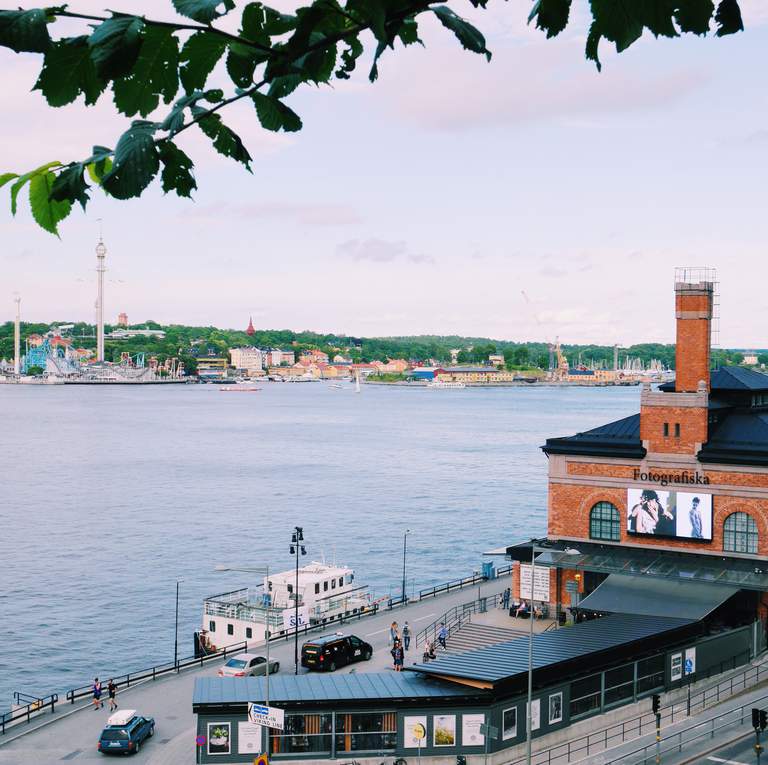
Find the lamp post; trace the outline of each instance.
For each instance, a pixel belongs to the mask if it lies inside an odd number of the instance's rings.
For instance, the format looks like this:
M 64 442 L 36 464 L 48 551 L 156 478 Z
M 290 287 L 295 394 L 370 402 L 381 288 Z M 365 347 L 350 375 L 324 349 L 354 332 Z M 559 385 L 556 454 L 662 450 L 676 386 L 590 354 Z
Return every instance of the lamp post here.
M 295 555 L 295 584 L 293 593 L 295 608 L 295 622 L 294 626 L 295 632 L 295 675 L 298 675 L 299 659 L 298 641 L 299 633 L 299 617 L 298 613 L 299 607 L 298 577 L 299 573 L 299 555 L 306 555 L 306 549 L 303 543 L 304 539 L 303 528 L 296 526 L 292 534 L 291 543 L 289 550 L 291 555 Z
M 406 582 L 406 564 L 407 542 L 407 537 L 410 532 L 410 529 L 406 529 L 403 535 L 403 558 L 402 581 L 402 602 L 404 605 L 407 604 Z
M 534 625 L 535 618 L 534 609 L 535 575 L 535 559 L 537 553 L 555 553 L 568 556 L 581 554 L 578 550 L 571 548 L 560 550 L 538 546 L 531 543 L 531 583 L 529 613 L 530 624 L 529 637 L 528 680 L 528 687 L 526 717 L 526 765 L 531 765 L 532 757 L 532 699 L 533 677 L 533 647 Z
M 178 628 L 179 606 L 179 584 L 184 580 L 179 577 L 176 581 L 175 612 L 175 630 L 174 653 L 174 667 L 178 667 Z
M 261 567 L 230 567 L 219 564 L 215 567 L 215 571 L 220 572 L 240 572 L 262 574 L 265 578 L 266 585 L 265 590 L 266 622 L 265 640 L 266 648 L 265 695 L 265 705 L 269 707 L 269 681 L 271 666 L 270 667 L 271 609 L 271 594 L 269 590 L 269 566 Z

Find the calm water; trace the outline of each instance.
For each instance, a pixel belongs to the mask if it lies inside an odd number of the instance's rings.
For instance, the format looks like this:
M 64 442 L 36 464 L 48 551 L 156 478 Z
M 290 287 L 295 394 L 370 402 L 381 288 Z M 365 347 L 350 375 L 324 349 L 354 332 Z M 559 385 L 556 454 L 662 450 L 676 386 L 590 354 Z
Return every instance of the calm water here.
M 5 632 L 0 643 L 0 709 L 9 705 L 14 690 L 45 694 L 85 683 L 95 675 L 108 676 L 173 658 L 175 580 L 181 576 L 180 656 L 190 655 L 204 596 L 253 583 L 247 574 L 214 574 L 215 564 L 291 566 L 288 545 L 293 525 L 304 526 L 309 559 L 334 559 L 351 566 L 376 592 L 398 591 L 401 576 L 403 531 L 409 527 L 408 577 L 417 588 L 466 574 L 479 567 L 483 551 L 546 529 L 546 459 L 539 448 L 547 436 L 570 434 L 636 412 L 640 392 L 635 388 L 597 389 L 512 388 L 431 391 L 369 386 L 359 395 L 318 383 L 302 385 L 265 384 L 258 394 L 226 394 L 214 386 L 145 387 L 0 386 L 3 466 L 0 488 L 0 612 Z

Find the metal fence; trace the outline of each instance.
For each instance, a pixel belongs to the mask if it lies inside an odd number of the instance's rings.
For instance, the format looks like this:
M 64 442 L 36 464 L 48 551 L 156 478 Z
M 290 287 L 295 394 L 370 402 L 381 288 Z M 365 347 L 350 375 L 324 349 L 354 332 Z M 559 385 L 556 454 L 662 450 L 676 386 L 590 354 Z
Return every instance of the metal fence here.
M 23 721 L 30 722 L 32 718 L 48 709 L 53 713 L 59 696 L 55 693 L 45 697 L 36 697 L 19 692 L 14 692 L 14 704 L 19 706 L 11 711 L 0 714 L 0 734 L 5 734 L 7 726 Z
M 439 618 L 417 633 L 415 640 L 417 646 L 429 638 L 433 643 L 436 639 L 440 625 L 445 624 L 449 636 L 457 631 L 464 624 L 471 619 L 472 614 L 483 612 L 489 609 L 498 607 L 503 594 L 498 593 L 492 595 L 455 606 L 444 613 Z
M 623 722 L 614 724 L 580 737 L 573 738 L 562 744 L 532 754 L 532 765 L 562 765 L 587 758 L 592 755 L 655 731 L 657 717 L 650 711 Z M 699 712 L 755 685 L 768 675 L 768 665 L 750 666 L 743 672 L 712 684 L 691 694 L 689 685 L 687 699 L 661 708 L 662 726 L 668 726 Z M 706 677 L 732 669 L 749 659 L 749 651 L 736 655 L 709 669 Z M 519 758 L 505 765 L 521 765 L 527 762 L 526 758 Z

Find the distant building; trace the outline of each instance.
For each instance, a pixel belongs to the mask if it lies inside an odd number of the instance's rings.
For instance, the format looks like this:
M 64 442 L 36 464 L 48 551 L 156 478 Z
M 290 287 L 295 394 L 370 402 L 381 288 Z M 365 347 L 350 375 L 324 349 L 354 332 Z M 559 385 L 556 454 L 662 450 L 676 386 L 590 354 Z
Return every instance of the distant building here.
M 351 363 L 352 359 L 344 356 L 338 352 L 333 358 L 333 364 L 347 364 Z
M 312 362 L 319 363 L 329 363 L 329 358 L 328 354 L 316 349 L 313 349 L 302 352 L 301 356 L 301 360 L 308 360 Z
M 27 345 L 31 348 L 38 347 L 42 344 L 44 340 L 43 336 L 35 333 L 32 333 L 27 338 Z
M 117 325 L 123 327 L 128 327 L 128 317 L 125 312 L 121 312 L 118 316 Z
M 501 354 L 491 354 L 488 358 L 490 364 L 500 367 L 504 366 L 505 364 L 504 356 Z
M 437 367 L 428 367 L 422 366 L 420 367 L 416 367 L 410 371 L 410 376 L 415 380 L 426 380 L 430 381 L 433 380 L 438 369 Z
M 295 362 L 295 351 L 287 351 L 269 348 L 262 351 L 264 358 L 264 366 L 292 366 Z
M 743 355 L 743 364 L 751 366 L 754 366 L 758 364 L 758 360 L 757 353 L 753 351 L 745 351 Z
M 156 337 L 164 340 L 166 332 L 162 330 L 148 329 L 117 329 L 106 335 L 109 339 L 118 340 L 129 339 L 137 337 Z
M 233 348 L 229 350 L 231 364 L 235 369 L 250 372 L 259 371 L 263 369 L 264 361 L 262 351 L 254 347 L 241 347 L 239 348 Z
M 451 349 L 450 352 L 451 358 L 451 362 L 452 364 L 456 364 L 458 359 L 458 356 L 461 351 L 460 349 Z
M 389 359 L 386 363 L 378 362 L 371 362 L 376 366 L 379 373 L 386 374 L 404 374 L 409 368 L 408 362 L 402 359 Z
M 210 357 L 206 356 L 199 359 L 197 365 L 197 374 L 200 379 L 207 380 L 224 379 L 227 375 L 227 359 L 222 357 Z
M 512 373 L 503 372 L 497 368 L 492 366 L 457 366 L 451 367 L 439 368 L 434 375 L 436 379 L 442 381 L 472 383 L 510 382 L 513 378 Z
M 247 328 L 245 331 L 247 335 L 251 336 L 255 334 L 255 330 L 253 326 L 252 319 L 252 317 L 249 317 L 249 323 Z

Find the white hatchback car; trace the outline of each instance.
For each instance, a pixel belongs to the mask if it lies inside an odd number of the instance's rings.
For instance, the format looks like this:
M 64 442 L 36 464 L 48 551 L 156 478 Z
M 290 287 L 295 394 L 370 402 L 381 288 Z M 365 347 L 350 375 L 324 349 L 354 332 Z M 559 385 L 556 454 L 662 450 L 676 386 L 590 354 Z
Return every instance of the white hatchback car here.
M 267 661 L 265 657 L 259 655 L 247 653 L 241 653 L 228 660 L 218 671 L 218 675 L 222 677 L 241 677 L 255 675 L 266 675 Z M 270 660 L 269 675 L 279 673 L 279 662 L 274 660 Z

